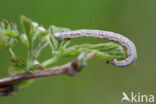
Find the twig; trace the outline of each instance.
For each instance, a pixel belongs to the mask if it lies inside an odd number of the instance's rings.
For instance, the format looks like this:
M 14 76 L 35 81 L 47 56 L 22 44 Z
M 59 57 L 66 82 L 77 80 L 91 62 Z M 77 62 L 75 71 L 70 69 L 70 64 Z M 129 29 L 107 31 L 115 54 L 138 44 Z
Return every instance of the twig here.
M 56 67 L 46 69 L 42 69 L 32 72 L 30 72 L 22 74 L 12 76 L 5 78 L 0 79 L 0 96 L 7 96 L 11 94 L 13 92 L 17 90 L 17 88 L 14 88 L 13 85 L 14 84 L 18 82 L 24 81 L 25 80 L 37 78 L 49 76 L 56 75 L 66 74 L 69 75 L 73 76 L 71 75 L 76 75 L 84 66 L 84 62 L 81 61 L 83 60 L 78 60 L 78 59 L 74 61 L 64 65 Z

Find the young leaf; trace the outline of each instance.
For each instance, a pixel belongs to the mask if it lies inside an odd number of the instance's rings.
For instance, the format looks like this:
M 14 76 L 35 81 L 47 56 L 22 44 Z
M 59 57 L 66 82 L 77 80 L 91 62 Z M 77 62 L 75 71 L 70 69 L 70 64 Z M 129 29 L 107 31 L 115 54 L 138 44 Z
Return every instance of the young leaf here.
M 15 75 L 26 72 L 27 70 L 27 68 L 26 61 L 25 61 L 20 57 L 15 57 L 11 59 L 12 63 L 8 70 L 9 74 L 11 75 Z
M 35 57 L 38 57 L 40 53 L 40 52 L 43 48 L 47 46 L 48 42 L 48 38 L 49 38 L 47 31 L 43 28 L 45 27 L 38 27 L 34 36 L 32 39 L 33 44 L 32 42 L 33 53 Z
M 26 17 L 22 16 L 21 18 L 21 22 L 23 27 L 24 33 L 21 37 L 22 42 L 26 44 L 27 47 L 28 45 L 28 51 L 29 49 L 28 54 L 29 54 L 28 56 L 28 60 L 31 65 L 36 59 L 39 55 L 41 50 L 45 47 L 47 46 L 48 42 L 48 37 L 49 37 L 48 33 L 45 29 L 45 28 L 41 26 L 40 27 L 38 23 L 32 21 Z
M 57 50 L 63 47 L 66 47 L 69 43 L 69 39 L 59 39 L 54 36 L 55 33 L 61 32 L 65 32 L 72 31 L 68 28 L 57 27 L 53 25 L 49 27 L 50 38 L 49 43 L 52 49 L 53 50 Z
M 5 48 L 12 47 L 17 41 L 18 37 L 18 33 L 17 29 L 16 24 L 10 23 L 8 21 L 4 20 L 1 22 L 0 23 L 0 46 L 5 47 Z
M 30 19 L 24 16 L 21 16 L 21 22 L 24 33 L 26 34 L 29 41 L 31 41 L 32 36 L 31 36 L 32 22 Z
M 111 61 L 115 58 L 119 60 L 124 59 L 126 56 L 126 54 L 123 48 L 119 45 L 115 43 L 111 43 L 113 42 L 109 43 L 95 44 L 85 44 L 77 45 L 70 47 L 66 49 L 63 48 L 58 50 L 58 51 L 55 52 L 55 56 L 62 57 L 74 57 L 79 55 L 79 54 L 84 52 L 90 54 L 88 53 L 92 53 L 96 54 L 93 56 L 96 58 L 103 58 L 110 62 Z

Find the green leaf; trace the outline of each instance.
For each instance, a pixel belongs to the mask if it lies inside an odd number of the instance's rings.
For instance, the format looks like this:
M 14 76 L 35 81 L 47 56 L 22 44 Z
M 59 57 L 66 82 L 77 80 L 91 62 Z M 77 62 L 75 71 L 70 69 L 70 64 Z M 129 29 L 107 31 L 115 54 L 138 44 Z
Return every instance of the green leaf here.
M 34 36 L 32 39 L 32 43 L 33 41 L 32 45 L 33 53 L 35 57 L 38 57 L 40 53 L 41 50 L 48 45 L 48 42 L 49 36 L 46 30 L 42 27 L 38 27 Z
M 69 28 L 57 27 L 53 25 L 51 27 L 50 25 L 49 31 L 50 35 L 50 39 L 49 42 L 52 49 L 53 50 L 57 50 L 63 47 L 64 48 L 68 45 L 70 40 L 68 39 L 59 39 L 54 36 L 55 33 L 62 32 L 66 32 L 71 31 Z
M 15 57 L 11 59 L 12 62 L 10 67 L 8 69 L 9 74 L 11 75 L 15 75 L 26 72 L 27 70 L 27 68 L 26 61 L 25 61 L 20 57 Z
M 115 58 L 119 60 L 123 59 L 127 57 L 125 52 L 123 48 L 118 44 L 114 43 L 110 42 L 112 43 L 108 43 L 94 44 L 85 44 L 77 45 L 70 47 L 66 49 L 63 49 L 63 48 L 55 52 L 55 56 L 62 57 L 73 57 L 77 56 L 82 53 L 84 52 L 90 54 L 88 53 L 92 53 L 96 54 L 93 56 L 96 58 L 103 58 L 110 62 L 111 61 Z
M 35 22 L 34 22 L 28 18 L 24 16 L 21 16 L 21 21 L 23 29 L 25 34 L 22 34 L 21 39 L 22 42 L 28 46 L 28 48 L 31 52 L 30 53 L 31 55 L 32 53 L 31 58 L 35 57 L 33 58 L 37 58 L 39 56 L 40 52 L 43 48 L 47 46 L 48 42 L 49 35 L 48 34 L 48 33 L 43 26 L 39 26 L 39 24 Z
M 14 24 L 10 22 L 10 23 L 6 20 L 2 20 L 4 21 L 0 22 L 0 46 L 5 47 L 6 48 L 11 47 L 15 44 L 17 43 L 18 36 L 18 32 L 17 29 L 16 24 Z
M 19 40 L 25 45 L 27 46 L 25 47 L 29 47 L 29 42 L 27 37 L 26 34 L 21 34 L 19 36 Z
M 32 22 L 30 19 L 24 16 L 21 16 L 21 22 L 24 33 L 27 35 L 29 41 L 31 41 L 32 36 L 31 36 Z

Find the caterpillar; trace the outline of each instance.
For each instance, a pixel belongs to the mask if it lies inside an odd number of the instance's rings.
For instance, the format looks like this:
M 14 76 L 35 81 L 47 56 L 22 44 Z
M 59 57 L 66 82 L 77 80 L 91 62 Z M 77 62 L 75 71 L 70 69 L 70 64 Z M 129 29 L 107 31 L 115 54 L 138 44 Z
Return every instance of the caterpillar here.
M 55 33 L 55 35 L 54 33 L 55 37 L 60 38 L 69 38 L 84 37 L 102 38 L 105 39 L 117 42 L 119 43 L 127 49 L 127 53 L 128 57 L 123 60 L 119 61 L 117 59 L 113 59 L 112 64 L 114 64 L 116 66 L 120 66 L 120 67 L 124 66 L 128 66 L 135 62 L 136 62 L 137 57 L 137 53 L 136 48 L 133 42 L 126 37 L 125 37 L 120 34 L 108 31 L 97 30 L 81 29 L 82 30 L 77 30 L 66 32 Z

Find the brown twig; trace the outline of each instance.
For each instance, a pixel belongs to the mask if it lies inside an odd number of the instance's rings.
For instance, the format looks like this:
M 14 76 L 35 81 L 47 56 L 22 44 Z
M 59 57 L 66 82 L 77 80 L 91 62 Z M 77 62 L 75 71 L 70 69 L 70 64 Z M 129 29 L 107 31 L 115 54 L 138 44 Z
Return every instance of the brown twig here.
M 75 75 L 83 68 L 84 64 L 84 63 L 77 59 L 77 60 L 74 61 L 64 65 L 56 67 L 46 69 L 42 69 L 32 72 L 25 73 L 17 75 L 12 76 L 5 78 L 0 79 L 0 96 L 7 96 L 11 94 L 13 92 L 17 90 L 18 89 L 13 87 L 15 86 L 13 86 L 15 83 L 30 79 L 32 79 L 36 78 L 49 76 L 56 75 L 66 74 L 69 75 Z

